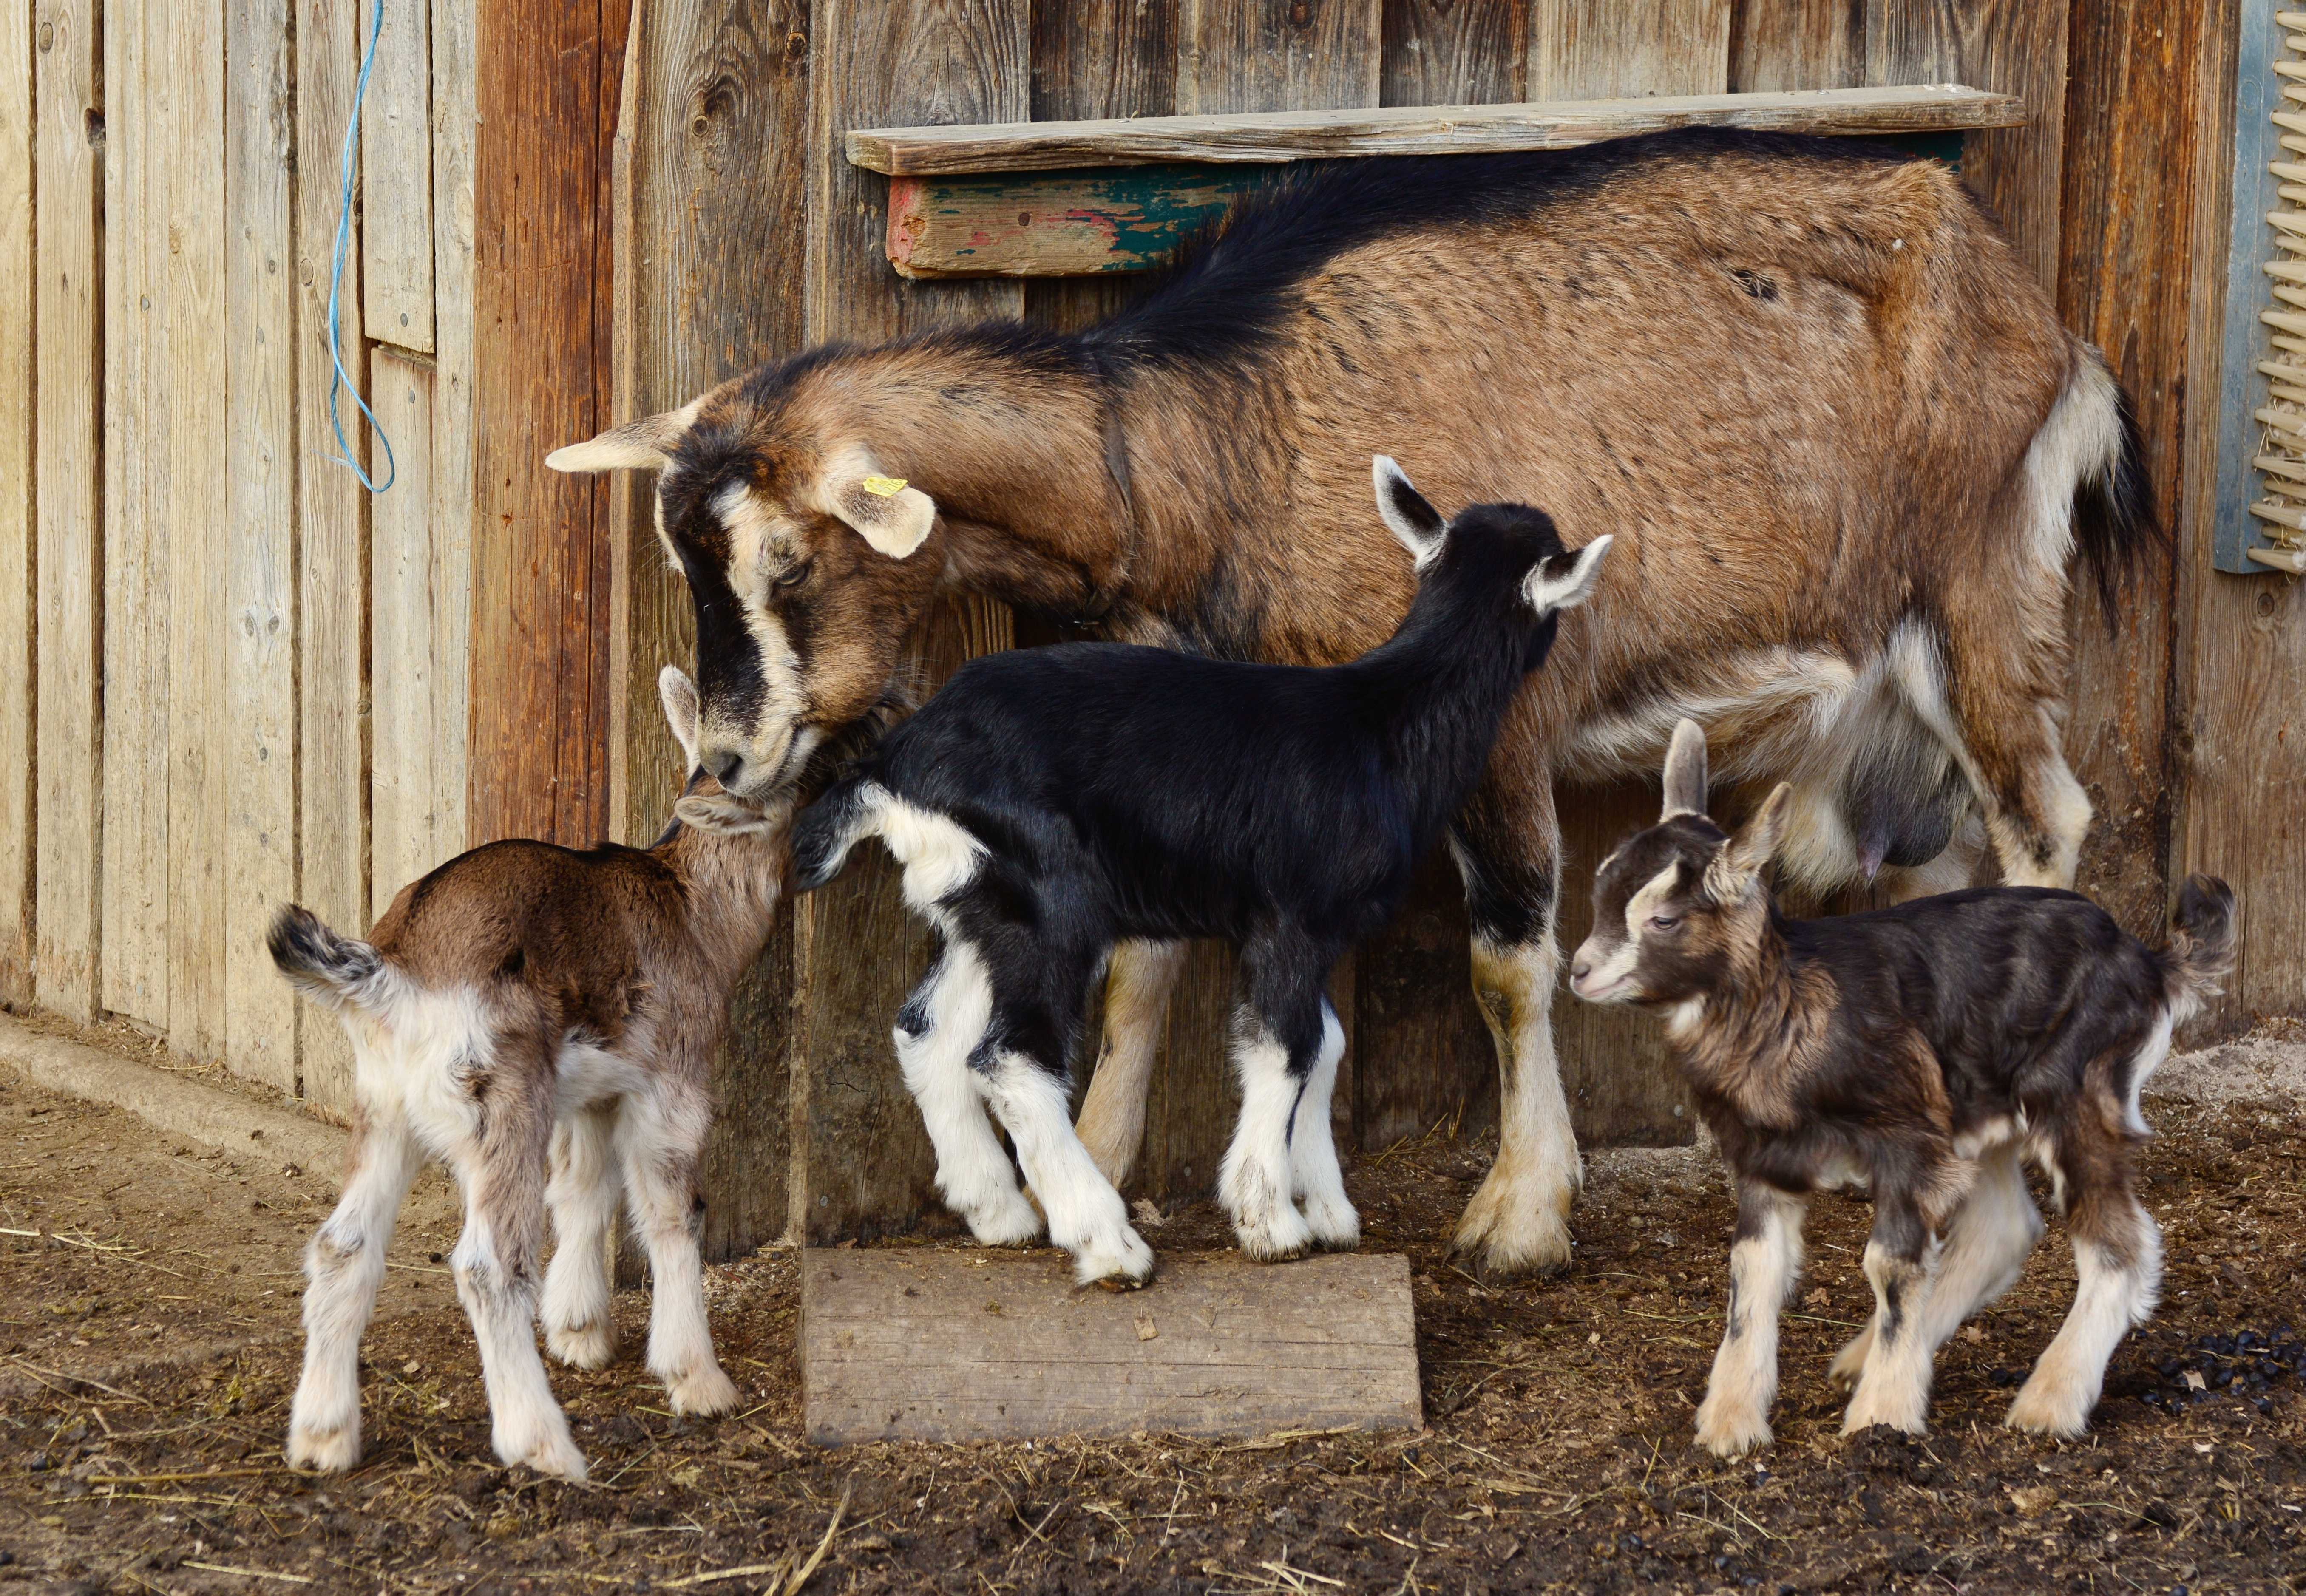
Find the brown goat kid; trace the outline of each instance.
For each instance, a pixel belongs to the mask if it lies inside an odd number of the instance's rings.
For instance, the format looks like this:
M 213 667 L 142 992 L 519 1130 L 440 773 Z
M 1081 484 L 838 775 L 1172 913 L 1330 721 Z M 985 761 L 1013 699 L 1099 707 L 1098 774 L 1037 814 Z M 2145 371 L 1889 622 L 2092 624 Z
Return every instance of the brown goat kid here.
M 788 789 L 818 743 L 884 699 L 907 638 L 939 593 L 965 589 L 1115 638 L 1284 664 L 1334 665 L 1378 646 L 1402 621 L 1414 584 L 1362 497 L 1371 455 L 1393 452 L 1438 501 L 1544 504 L 1572 545 L 1614 533 L 1620 548 L 1592 605 L 1565 619 L 1554 668 L 1530 681 L 1450 839 L 1473 921 L 1474 984 L 1502 1070 L 1501 1149 L 1456 1238 L 1498 1273 L 1565 1265 L 1579 1161 L 1550 1037 L 1559 848 L 1553 783 L 1653 770 L 1678 717 L 1696 715 L 1730 748 L 1730 775 L 1797 784 L 1786 864 L 1823 889 L 1952 849 L 1905 879 L 1908 891 L 1960 881 L 1987 835 L 2011 882 L 2069 883 L 2089 809 L 2058 747 L 2068 564 L 2078 549 L 2105 576 L 2151 531 L 2134 433 L 2100 356 L 2063 329 L 2049 297 L 1955 178 L 1936 163 L 1826 141 L 1688 131 L 1551 153 L 1337 163 L 1276 186 L 1138 303 L 1079 336 L 1000 322 L 804 354 L 550 457 L 559 470 L 658 469 L 658 525 L 696 603 L 704 766 L 750 796 Z M 1108 1178 L 1132 1165 L 1177 944 L 1139 941 L 1116 949 L 1081 1135 Z
M 351 1468 L 361 1453 L 357 1351 L 385 1268 L 385 1249 L 407 1185 L 429 1156 L 447 1163 L 464 1191 L 467 1224 L 452 1256 L 457 1288 L 479 1341 L 498 1457 L 577 1480 L 586 1468 L 548 1383 L 534 1339 L 547 1206 L 557 1242 L 542 1288 L 542 1316 L 552 1354 L 578 1368 L 604 1368 L 616 1350 L 605 1251 L 622 1190 L 654 1275 L 647 1366 L 665 1385 L 676 1413 L 726 1413 L 739 1395 L 713 1355 L 702 1289 L 697 1161 L 710 1118 L 705 1071 L 724 1025 L 729 991 L 764 943 L 788 869 L 787 808 L 743 803 L 699 773 L 692 776 L 665 836 L 648 850 L 608 844 L 582 853 L 535 841 L 500 841 L 468 851 L 402 890 L 365 943 L 338 936 L 302 908 L 285 909 L 270 934 L 272 957 L 302 993 L 340 1014 L 355 1052 L 356 1132 L 344 1196 L 307 1250 L 306 1353 L 286 1450 L 291 1464 L 330 1471 Z M 671 726 L 696 771 L 696 689 L 670 666 L 659 684 Z
M 1843 1433 L 1878 1424 L 1923 1430 L 1934 1351 L 1965 1319 L 2012 1284 L 2043 1228 L 2025 1187 L 2021 1155 L 2046 1171 L 2071 1234 L 2080 1281 L 2072 1310 L 2008 1413 L 2011 1427 L 2066 1438 L 2083 1433 L 2114 1345 L 2154 1309 L 2160 1278 L 2159 1232 L 2132 1192 L 2131 1148 L 2147 1136 L 2138 1096 L 2181 1025 L 2233 963 L 2233 892 L 2199 875 L 2182 886 L 2168 947 L 2149 950 L 2076 893 L 2027 888 L 1974 889 L 1838 918 L 1797 921 L 1781 917 L 1762 874 L 1781 839 L 1790 806 L 1782 785 L 1734 836 L 1706 818 L 1705 738 L 1694 721 L 1682 721 L 1670 747 L 1662 821 L 1610 854 L 1596 873 L 1594 931 L 1573 959 L 1572 989 L 1589 1001 L 1661 1007 L 1672 1047 L 1736 1182 L 1739 1199 L 1725 1335 L 1696 1420 L 1699 1444 L 1727 1456 L 1770 1441 L 1779 1312 L 1799 1272 L 1801 1228 L 1809 1193 L 1847 1184 L 1871 1191 L 1875 1218 L 1862 1265 L 1876 1297 L 1871 1323 L 1836 1358 L 1831 1377 L 1853 1389 Z

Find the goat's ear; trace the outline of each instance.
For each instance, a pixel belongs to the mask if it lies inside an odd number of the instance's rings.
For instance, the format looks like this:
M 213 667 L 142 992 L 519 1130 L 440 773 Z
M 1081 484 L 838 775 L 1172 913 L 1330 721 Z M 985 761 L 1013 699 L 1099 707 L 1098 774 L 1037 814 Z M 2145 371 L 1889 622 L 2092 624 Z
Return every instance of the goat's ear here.
M 546 456 L 546 465 L 556 471 L 575 474 L 594 474 L 620 469 L 656 469 L 662 467 L 694 422 L 704 403 L 703 395 L 681 409 L 643 418 L 603 431 L 587 441 L 563 447 Z
M 1541 561 L 1524 584 L 1524 597 L 1541 616 L 1582 605 L 1592 594 L 1599 580 L 1601 568 L 1614 538 L 1605 533 L 1575 552 L 1550 557 Z
M 1379 515 L 1391 533 L 1411 552 L 1421 570 L 1438 555 L 1447 530 L 1445 521 L 1411 482 L 1396 461 L 1388 456 L 1377 455 L 1372 457 L 1373 483 Z
M 687 762 L 684 776 L 698 769 L 696 729 L 699 713 L 699 696 L 692 681 L 678 666 L 668 664 L 661 671 L 659 680 L 661 700 L 672 734 L 683 750 Z
M 1701 726 L 1693 720 L 1684 718 L 1678 723 L 1671 739 L 1664 769 L 1664 795 L 1661 822 L 1684 814 L 1705 815 L 1708 781 L 1706 740 Z
M 878 551 L 896 559 L 910 557 L 928 536 L 935 520 L 936 506 L 931 497 L 901 479 L 883 475 L 868 449 L 851 447 L 833 458 L 819 477 L 816 486 L 817 508 L 848 524 Z
M 724 834 L 771 832 L 781 824 L 786 812 L 781 808 L 764 812 L 719 790 L 685 795 L 674 804 L 674 815 L 685 824 L 701 831 Z
M 1781 841 L 1791 807 L 1792 784 L 1781 782 L 1761 807 L 1721 849 L 1706 873 L 1708 892 L 1720 903 L 1740 898 L 1773 856 Z

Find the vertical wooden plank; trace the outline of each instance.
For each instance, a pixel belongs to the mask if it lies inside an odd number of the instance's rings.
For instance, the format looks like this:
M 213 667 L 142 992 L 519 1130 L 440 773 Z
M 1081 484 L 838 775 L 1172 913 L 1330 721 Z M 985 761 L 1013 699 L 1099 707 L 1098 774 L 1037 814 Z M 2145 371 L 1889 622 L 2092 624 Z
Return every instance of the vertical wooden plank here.
M 628 4 L 577 9 L 531 0 L 476 11 L 474 281 L 475 492 L 470 645 L 468 824 L 470 841 L 525 835 L 579 845 L 598 840 L 606 827 L 608 549 L 605 485 L 548 471 L 539 440 L 589 437 L 604 417 L 598 398 L 607 371 L 606 202 L 610 131 L 602 98 L 620 66 Z
M 465 597 L 442 591 L 437 581 L 431 453 L 435 429 L 433 370 L 381 345 L 371 354 L 372 402 L 395 442 L 399 480 L 371 507 L 372 821 L 371 917 L 380 916 L 402 887 L 464 849 L 461 831 L 447 832 L 436 804 L 435 764 L 447 743 L 463 745 L 464 722 L 446 719 L 435 694 L 435 608 Z
M 1178 112 L 1191 114 L 1363 107 L 1379 104 L 1382 69 L 1383 14 L 1378 0 L 1183 0 L 1180 22 L 1180 52 L 1176 90 Z
M 1866 81 L 1866 0 L 1745 0 L 1736 7 L 1730 48 L 1730 89 L 1737 92 L 1788 91 L 1862 86 Z
M 2059 307 L 2068 324 L 2104 349 L 2135 405 L 2165 525 L 2178 525 L 2185 431 L 2187 338 L 2197 190 L 2188 180 L 2202 132 L 2198 64 L 2213 24 L 2202 7 L 2165 8 L 2147 0 L 2086 0 L 2071 11 L 2071 92 L 2063 98 L 2068 146 L 2088 156 L 2065 162 L 2054 237 Z M 2092 594 L 2078 597 L 2069 620 L 2075 644 L 2066 749 L 2097 810 L 2077 883 L 2136 932 L 2158 930 L 2166 900 L 2166 863 L 2174 816 L 2166 763 L 2175 567 L 2163 555 L 2128 592 L 2119 637 L 2109 633 Z M 2042 225 L 2022 212 L 2007 218 L 2029 253 L 2040 253 Z M 2255 895 L 2268 910 L 2297 890 L 2295 876 Z M 2242 738 L 2225 744 L 2240 772 L 2257 761 Z M 2278 781 L 2244 799 L 2261 822 Z M 2030 176 L 2001 185 L 2003 196 L 2032 196 L 2038 182 Z
M 806 269 L 807 230 L 793 224 L 808 186 L 809 12 L 801 0 L 763 5 L 746 0 L 683 0 L 641 4 L 632 22 L 617 142 L 615 219 L 616 421 L 676 406 L 727 376 L 801 346 L 800 294 L 760 293 L 761 282 L 799 283 Z M 729 1037 L 712 1067 L 717 1115 L 705 1156 L 706 1250 L 727 1257 L 777 1237 L 788 1225 L 794 961 L 792 909 L 786 908 L 763 953 L 731 996 Z M 654 534 L 648 478 L 618 483 L 611 502 L 612 595 L 611 737 L 612 835 L 645 844 L 663 825 L 680 778 L 681 756 L 665 728 L 655 678 L 667 661 L 693 669 L 692 609 Z
M 2193 180 L 2196 202 L 2184 457 L 2178 564 L 2177 719 L 2172 741 L 2180 798 L 2173 875 L 2202 869 L 2226 878 L 2241 896 L 2241 935 L 2237 968 L 2189 1038 L 2197 1041 L 2241 1030 L 2260 1013 L 2298 1012 L 2306 980 L 2306 905 L 2296 887 L 2306 875 L 2306 830 L 2293 822 L 2306 785 L 2306 747 L 2293 686 L 2306 672 L 2306 588 L 2275 576 L 2241 576 L 2220 573 L 2211 564 L 2224 487 L 2218 395 L 2232 393 L 2248 373 L 2233 370 L 2225 334 L 2229 291 L 2256 287 L 2226 276 L 2236 192 L 2250 194 L 2234 169 L 2240 73 L 2264 68 L 2270 6 L 2243 11 L 2244 28 L 2263 27 L 2263 35 L 2212 28 L 2202 41 Z
M 155 334 L 164 313 L 154 305 L 152 267 L 160 257 L 154 240 L 144 13 L 117 14 L 106 32 L 107 136 L 105 468 L 103 824 L 108 845 L 102 894 L 102 1004 L 164 1034 L 167 1024 L 167 540 L 164 520 L 148 513 L 148 478 L 155 470 L 147 403 L 155 371 Z
M 294 322 L 291 299 L 289 0 L 227 0 L 225 47 L 226 239 L 229 516 L 218 524 L 228 540 L 225 562 L 227 604 L 220 618 L 226 676 L 225 865 L 225 1038 L 234 1071 L 292 1093 L 296 1080 L 295 995 L 278 977 L 263 946 L 269 917 L 295 891 L 294 497 Z
M 300 178 L 295 187 L 298 579 L 298 900 L 340 929 L 368 925 L 365 621 L 368 603 L 364 494 L 353 473 L 339 464 L 327 403 L 331 374 L 327 337 L 331 254 L 338 216 L 340 158 L 357 71 L 353 13 L 358 0 L 295 0 L 295 144 Z M 352 1109 L 350 1053 L 334 1017 L 300 1004 L 297 1021 L 303 1092 L 312 1105 L 341 1117 Z M 366 383 L 357 231 L 346 258 L 338 310 L 340 343 L 354 381 Z M 368 458 L 368 447 L 347 395 L 342 406 L 354 459 Z
M 35 892 L 32 832 L 35 747 L 33 483 L 35 277 L 33 246 L 34 149 L 31 0 L 0 0 L 0 391 L 23 397 L 0 419 L 0 1005 L 21 1007 L 31 1003 Z
M 1530 0 L 1528 95 L 1533 100 L 1617 98 L 1721 92 L 1727 82 L 1731 0 L 1668 0 L 1631 7 L 1602 0 Z
M 430 485 L 431 721 L 435 730 L 431 802 L 436 847 L 445 858 L 464 848 L 468 832 L 467 804 L 472 550 L 474 533 L 474 275 L 476 0 L 431 0 L 432 279 L 436 359 L 432 375 Z
M 397 0 L 384 8 L 360 131 L 364 303 L 367 328 L 372 339 L 428 354 L 434 349 L 433 246 L 430 21 L 426 0 Z M 360 43 L 365 47 L 375 9 L 364 5 L 356 13 Z
M 1527 99 L 1530 0 L 1387 0 L 1384 9 L 1381 104 L 1388 106 L 1515 103 Z
M 153 8 L 146 71 L 161 100 L 149 150 L 165 205 L 167 265 L 159 286 L 165 293 L 168 388 L 150 397 L 169 405 L 167 497 L 147 506 L 169 524 L 169 1034 L 172 1048 L 203 1063 L 225 1059 L 226 815 L 230 730 L 220 619 L 226 615 L 229 516 L 227 396 L 225 337 L 224 45 L 221 0 Z
M 37 679 L 38 685 L 36 869 L 41 892 L 36 942 L 33 994 L 40 1005 L 72 1018 L 91 1018 L 98 1007 L 100 876 L 99 678 L 101 466 L 98 425 L 101 402 L 99 174 L 95 152 L 102 111 L 97 86 L 97 0 L 39 0 L 35 8 L 35 213 L 38 218 L 36 311 Z
M 1022 294 L 1015 283 L 909 284 L 890 273 L 879 246 L 885 231 L 886 180 L 850 166 L 841 155 L 841 133 L 850 127 L 891 124 L 1023 120 L 1029 107 L 1029 6 L 1022 0 L 826 0 L 815 8 L 808 157 L 809 236 L 804 334 L 810 343 L 835 337 L 871 341 L 954 320 L 1020 313 Z M 796 914 L 803 1033 L 794 1081 L 795 1189 L 803 1204 L 799 1227 L 812 1239 L 909 1225 L 929 1199 L 933 1163 L 918 1112 L 901 1085 L 888 1030 L 907 990 L 927 969 L 934 940 L 902 909 L 892 871 L 879 861 L 812 895 Z M 938 607 L 911 650 L 911 662 L 934 685 L 967 656 L 1009 645 L 1013 635 L 1006 609 L 971 600 Z

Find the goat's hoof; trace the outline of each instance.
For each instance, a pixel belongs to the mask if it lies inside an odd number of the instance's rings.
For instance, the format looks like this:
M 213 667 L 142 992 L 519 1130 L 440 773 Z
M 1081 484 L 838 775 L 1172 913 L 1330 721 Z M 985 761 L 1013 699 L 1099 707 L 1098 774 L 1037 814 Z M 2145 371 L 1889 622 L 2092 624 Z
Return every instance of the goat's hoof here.
M 1038 1211 L 1021 1194 L 1012 1190 L 1008 1201 L 992 1204 L 967 1212 L 964 1216 L 975 1240 L 981 1245 L 995 1247 L 1018 1247 L 1029 1245 L 1040 1236 L 1044 1225 Z
M 1710 1403 L 1702 1405 L 1697 1417 L 1696 1443 L 1718 1458 L 1733 1458 L 1772 1443 L 1774 1436 L 1764 1413 L 1749 1407 L 1739 1411 L 1718 1410 Z
M 1313 1250 L 1315 1234 L 1293 1207 L 1252 1224 L 1236 1220 L 1235 1230 L 1238 1245 L 1244 1255 L 1261 1263 L 1277 1263 L 1302 1258 Z
M 1132 1291 L 1149 1284 L 1155 1271 L 1155 1254 L 1134 1231 L 1124 1227 L 1122 1240 L 1115 1249 L 1084 1248 L 1076 1252 L 1076 1282 L 1081 1285 L 1095 1284 L 1108 1291 Z
M 1872 1349 L 1873 1332 L 1870 1325 L 1841 1348 L 1828 1370 L 1828 1380 L 1844 1394 L 1855 1392 Z
M 607 1368 L 613 1360 L 618 1344 L 615 1327 L 605 1317 L 581 1326 L 548 1327 L 546 1338 L 548 1349 L 555 1359 L 572 1367 L 594 1371 Z
M 1466 1208 L 1452 1242 L 1453 1255 L 1470 1260 L 1476 1274 L 1487 1282 L 1559 1275 L 1572 1262 L 1572 1241 L 1566 1216 L 1575 1188 L 1565 1188 L 1557 1199 L 1525 1208 L 1506 1197 L 1493 1173 Z
M 730 1412 L 739 1405 L 740 1395 L 735 1385 L 715 1363 L 708 1363 L 702 1369 L 679 1378 L 668 1378 L 665 1383 L 670 1407 L 676 1415 L 713 1418 Z
M 346 1472 L 358 1463 L 361 1454 L 361 1434 L 357 1421 L 323 1429 L 300 1422 L 293 1424 L 285 1448 L 286 1460 L 292 1468 L 334 1473 Z
M 1853 1403 L 1846 1413 L 1840 1433 L 1841 1438 L 1848 1439 L 1878 1426 L 1916 1437 L 1927 1434 L 1926 1420 L 1920 1413 L 1896 1413 L 1883 1404 L 1868 1404 L 1861 1408 L 1860 1404 Z
M 1307 1200 L 1304 1210 L 1304 1216 L 1316 1247 L 1328 1251 L 1349 1251 L 1359 1248 L 1361 1235 L 1358 1215 L 1348 1203 Z
M 587 1478 L 587 1466 L 583 1455 L 565 1430 L 557 1435 L 545 1434 L 523 1442 L 504 1437 L 496 1438 L 494 1448 L 500 1461 L 508 1466 L 525 1464 L 540 1474 L 581 1483 Z
M 2089 1407 L 2078 1401 L 2071 1394 L 2041 1388 L 2030 1380 L 2014 1401 L 2004 1421 L 2008 1428 L 2054 1438 L 2071 1439 L 2087 1433 Z

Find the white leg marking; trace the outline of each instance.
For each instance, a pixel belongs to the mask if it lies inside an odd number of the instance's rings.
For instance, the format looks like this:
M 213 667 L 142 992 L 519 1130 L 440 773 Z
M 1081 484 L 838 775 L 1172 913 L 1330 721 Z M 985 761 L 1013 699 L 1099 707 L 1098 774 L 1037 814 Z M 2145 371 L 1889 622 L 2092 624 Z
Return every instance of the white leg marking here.
M 1072 1129 L 1063 1083 L 1023 1054 L 999 1052 L 991 1074 L 977 1076 L 987 1101 L 1017 1148 L 1027 1178 L 1046 1213 L 1051 1242 L 1074 1254 L 1078 1281 L 1128 1287 L 1144 1284 L 1154 1271 L 1154 1254 L 1129 1224 L 1123 1199 L 1095 1165 Z
M 1741 1208 L 1758 1209 L 1759 1231 L 1735 1242 L 1731 1250 L 1731 1293 L 1723 1341 L 1717 1353 L 1696 1421 L 1696 1442 L 1719 1457 L 1736 1456 L 1772 1440 L 1768 1414 L 1778 1384 L 1777 1344 L 1781 1308 L 1800 1274 L 1806 1204 L 1798 1198 L 1763 1188 L 1741 1196 Z
M 1345 1043 L 1341 1023 L 1325 998 L 1322 1005 L 1323 1034 L 1320 1049 L 1296 1111 L 1290 1140 L 1292 1196 L 1302 1201 L 1304 1216 L 1316 1244 L 1340 1251 L 1359 1246 L 1359 1218 L 1345 1192 L 1332 1131 L 1332 1100 L 1337 1076 Z
M 2067 1439 L 2082 1434 L 2101 1392 L 2105 1364 L 2124 1334 L 2151 1314 L 2158 1294 L 2161 1267 L 2159 1232 L 2142 1209 L 2135 1209 L 2136 1256 L 2125 1268 L 2103 1248 L 2083 1240 L 2073 1243 L 2079 1280 L 2076 1300 L 2065 1321 L 2011 1406 L 2006 1422 L 2012 1428 Z
M 709 1125 L 709 1109 L 701 1094 L 662 1089 L 629 1098 L 620 1122 L 619 1146 L 633 1217 L 651 1259 L 653 1293 L 646 1366 L 665 1386 L 675 1413 L 711 1416 L 734 1410 L 739 1395 L 714 1357 L 703 1291 L 697 1221 L 692 1196 L 696 1162 Z
M 993 990 L 974 946 L 951 936 L 923 1005 L 929 1029 L 916 1037 L 900 1026 L 893 1037 L 906 1085 L 918 1105 L 936 1154 L 938 1187 L 949 1207 L 966 1220 L 977 1240 L 986 1245 L 1023 1245 L 1041 1233 L 1042 1219 L 1018 1188 L 1011 1162 L 986 1115 L 986 1103 L 968 1060 L 986 1031 Z
M 1114 947 L 1106 989 L 1102 1049 L 1077 1122 L 1077 1131 L 1095 1163 L 1116 1189 L 1126 1182 L 1141 1147 L 1149 1089 L 1164 1016 L 1184 958 L 1185 945 L 1183 942 L 1125 941 Z
M 1454 1242 L 1457 1251 L 1476 1254 L 1486 1271 L 1506 1275 L 1560 1269 L 1571 1259 L 1567 1216 L 1582 1182 L 1582 1168 L 1554 1048 L 1550 1013 L 1559 957 L 1550 923 L 1534 944 L 1506 950 L 1475 940 L 1473 952 L 1474 986 L 1500 1058 L 1501 1123 L 1499 1157 L 1462 1216 Z
M 1863 1255 L 1863 1267 L 1876 1293 L 1872 1343 L 1841 1430 L 1845 1437 L 1881 1423 L 1915 1435 L 1925 1431 L 1934 1344 L 1920 1332 L 1922 1320 L 1927 1316 L 1934 1261 L 1927 1253 L 1917 1262 L 1893 1258 L 1877 1243 L 1870 1241 Z
M 1242 1251 L 1261 1262 L 1300 1257 L 1311 1247 L 1314 1233 L 1291 1201 L 1293 1182 L 1289 1137 L 1303 1084 L 1289 1071 L 1287 1049 L 1244 1007 L 1234 1017 L 1232 1053 L 1243 1099 L 1235 1132 L 1221 1164 L 1217 1190 L 1220 1202 L 1231 1217 Z
M 303 1320 L 307 1338 L 302 1375 L 294 1399 L 286 1456 L 292 1466 L 338 1472 L 354 1465 L 362 1452 L 357 1352 L 385 1269 L 385 1252 L 406 1189 L 423 1160 L 404 1119 L 396 1114 L 370 1121 L 339 1204 L 312 1240 L 306 1253 Z
M 598 1370 L 612 1361 L 618 1341 L 610 1303 L 609 1249 L 622 1186 L 612 1147 L 618 1107 L 612 1103 L 580 1109 L 563 1117 L 556 1130 L 547 1199 L 552 1215 L 555 1245 L 542 1291 L 541 1314 L 548 1347 L 554 1358 L 575 1367 Z
M 454 1160 L 466 1196 L 466 1225 L 451 1257 L 458 1294 L 475 1332 L 491 1407 L 494 1451 L 506 1464 L 526 1464 L 542 1473 L 573 1480 L 585 1478 L 585 1461 L 571 1438 L 565 1415 L 553 1396 L 534 1339 L 534 1296 L 508 1278 L 489 1217 L 474 1199 L 481 1177 L 470 1148 Z

